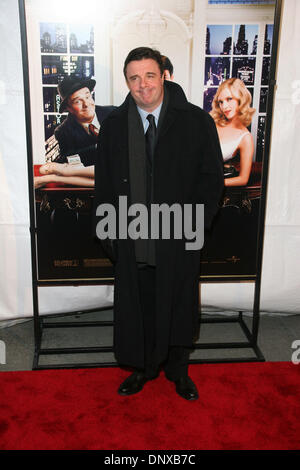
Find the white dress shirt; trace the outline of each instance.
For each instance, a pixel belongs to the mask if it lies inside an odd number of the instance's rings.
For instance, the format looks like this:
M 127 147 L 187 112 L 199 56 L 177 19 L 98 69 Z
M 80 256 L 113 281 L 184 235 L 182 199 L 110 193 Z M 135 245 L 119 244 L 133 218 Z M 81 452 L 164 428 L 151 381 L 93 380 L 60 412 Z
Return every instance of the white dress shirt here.
M 162 101 L 161 104 L 154 110 L 150 113 L 150 112 L 144 110 L 138 106 L 137 107 L 139 113 L 141 117 L 144 129 L 144 133 L 146 133 L 149 126 L 149 122 L 147 118 L 148 115 L 151 114 L 154 116 L 155 120 L 156 127 L 157 127 L 160 113 L 162 105 Z

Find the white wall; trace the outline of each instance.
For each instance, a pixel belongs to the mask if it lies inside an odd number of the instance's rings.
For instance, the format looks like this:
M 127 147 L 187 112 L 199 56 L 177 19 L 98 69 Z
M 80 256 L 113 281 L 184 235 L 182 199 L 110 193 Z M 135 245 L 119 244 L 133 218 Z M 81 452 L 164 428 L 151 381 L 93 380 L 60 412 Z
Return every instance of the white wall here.
M 300 72 L 299 55 L 300 33 L 299 27 L 300 17 L 300 0 L 283 0 L 283 6 L 278 61 L 277 86 L 274 105 L 269 174 L 262 279 L 261 304 L 261 311 L 276 312 L 300 313 L 300 266 L 299 262 L 300 244 L 300 160 L 299 156 L 300 140 Z M 217 308 L 229 308 L 239 305 L 247 310 L 251 308 L 251 286 L 235 284 L 224 289 L 220 286 L 207 285 L 202 288 L 203 293 L 202 300 L 205 305 L 212 305 Z
M 278 64 L 277 87 L 275 99 L 270 166 L 266 226 L 266 232 L 263 274 L 263 308 L 270 308 L 277 305 L 275 311 L 293 311 L 300 314 L 300 166 L 299 150 L 300 146 L 300 72 L 299 54 L 300 34 L 299 24 L 300 20 L 300 2 L 296 0 L 285 0 L 284 3 Z
M 27 184 L 26 138 L 25 129 L 22 63 L 17 2 L 2 1 L 1 6 L 0 26 L 1 72 L 0 95 L 0 127 L 1 131 L 0 146 L 0 278 L 1 285 L 0 304 L 0 318 L 7 318 L 25 314 L 29 315 L 32 311 L 31 292 L 31 263 L 29 229 L 29 202 Z
M 300 19 L 300 9 L 299 0 L 285 0 L 284 5 L 279 58 L 278 85 L 275 98 L 274 120 L 270 161 L 270 170 L 263 270 L 261 307 L 263 311 L 300 313 L 300 270 L 297 257 L 300 250 L 300 213 L 299 194 L 300 162 L 297 156 L 300 145 L 299 124 L 300 93 L 296 95 L 293 86 L 300 77 L 299 63 L 297 62 L 300 33 L 296 26 Z M 0 22 L 0 46 L 2 69 L 0 85 L 0 241 L 0 320 L 32 316 L 28 193 L 25 124 L 18 8 L 18 0 L 0 0 L 1 13 Z M 112 304 L 112 287 L 91 287 L 44 287 L 39 289 L 40 309 L 42 313 L 53 313 Z M 205 308 L 224 310 L 252 310 L 253 296 L 253 284 L 208 284 L 202 286 L 202 303 Z M 117 34 L 121 18 L 129 14 L 137 2 L 127 0 L 127 2 L 113 1 L 115 16 L 102 26 Z M 194 3 L 190 1 L 164 1 L 159 3 L 165 11 L 174 12 L 186 25 L 190 25 L 190 12 Z M 112 65 L 109 52 L 116 37 L 112 34 L 111 39 L 102 52 L 102 62 Z M 199 13 L 204 0 L 194 0 L 199 12 L 193 20 L 199 21 L 199 28 L 195 28 L 195 37 L 201 36 L 200 28 L 202 19 Z M 186 82 L 186 86 L 192 95 L 196 77 L 192 75 L 190 82 Z M 109 75 L 105 82 L 107 94 L 111 94 Z M 150 2 L 140 0 L 141 10 Z M 192 61 L 197 51 L 196 47 L 191 50 Z M 189 46 L 188 33 L 184 47 Z M 50 4 L 41 0 L 40 4 Z M 119 67 L 116 61 L 113 66 Z

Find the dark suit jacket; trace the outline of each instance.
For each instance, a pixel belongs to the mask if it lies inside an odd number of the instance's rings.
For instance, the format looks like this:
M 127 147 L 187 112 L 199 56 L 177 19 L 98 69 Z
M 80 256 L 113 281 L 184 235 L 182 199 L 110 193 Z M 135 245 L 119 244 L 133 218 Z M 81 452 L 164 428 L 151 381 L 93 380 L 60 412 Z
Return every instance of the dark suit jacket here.
M 82 162 L 84 166 L 94 165 L 97 154 L 96 148 L 97 138 L 93 135 L 89 135 L 78 122 L 70 112 L 68 116 L 63 123 L 56 128 L 54 133 L 60 148 L 60 155 L 55 162 L 62 163 L 68 162 L 67 161 L 66 157 L 75 154 L 79 154 Z M 96 104 L 95 110 L 100 126 L 104 120 L 114 108 L 114 106 L 97 106 Z

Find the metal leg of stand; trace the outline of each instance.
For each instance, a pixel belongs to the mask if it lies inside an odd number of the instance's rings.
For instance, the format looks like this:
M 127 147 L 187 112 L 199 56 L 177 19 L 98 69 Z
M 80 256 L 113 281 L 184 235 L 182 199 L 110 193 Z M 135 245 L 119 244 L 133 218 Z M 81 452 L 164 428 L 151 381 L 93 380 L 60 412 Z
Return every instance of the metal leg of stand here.
M 243 342 L 235 342 L 203 343 L 195 343 L 193 347 L 196 349 L 252 349 L 255 355 L 256 356 L 226 358 L 204 359 L 190 359 L 189 364 L 206 363 L 250 362 L 263 362 L 265 359 L 257 344 L 256 339 L 253 334 L 249 329 L 244 320 L 242 311 L 240 311 L 238 317 L 231 317 L 217 318 L 213 317 L 205 319 L 202 319 L 201 323 L 217 324 L 222 323 L 238 323 L 240 326 L 242 331 L 246 337 L 247 341 Z
M 102 352 L 104 353 L 113 352 L 113 346 L 103 347 L 81 347 L 73 348 L 75 347 L 49 348 L 42 348 L 42 338 L 44 329 L 50 329 L 82 327 L 94 327 L 113 326 L 114 322 L 112 321 L 84 321 L 72 322 L 74 321 L 66 322 L 49 322 L 45 321 L 45 318 L 41 318 L 38 323 L 35 324 L 35 352 L 33 364 L 33 370 L 60 369 L 104 367 L 110 367 L 117 366 L 116 362 L 79 363 L 51 364 L 39 365 L 40 356 L 53 355 L 81 354 L 84 353 L 97 353 Z M 85 311 L 85 313 L 96 311 L 99 311 L 96 309 Z M 77 314 L 83 312 L 68 312 L 71 314 Z

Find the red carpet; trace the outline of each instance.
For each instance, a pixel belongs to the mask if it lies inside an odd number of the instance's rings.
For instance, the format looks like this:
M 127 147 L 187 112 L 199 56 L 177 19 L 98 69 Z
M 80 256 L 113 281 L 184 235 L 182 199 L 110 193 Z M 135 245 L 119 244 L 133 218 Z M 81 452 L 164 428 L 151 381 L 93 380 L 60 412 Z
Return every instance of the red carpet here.
M 92 449 L 119 450 L 194 450 L 285 449 L 300 449 L 300 365 L 280 362 L 268 363 L 190 365 L 190 375 L 198 385 L 200 398 L 197 402 L 187 402 L 175 394 L 174 385 L 161 374 L 159 378 L 146 384 L 142 392 L 130 397 L 122 397 L 115 393 L 121 381 L 129 374 L 125 371 L 115 368 L 18 372 L 0 372 L 0 449 L 13 450 L 36 449 L 52 450 L 73 449 L 79 450 Z

